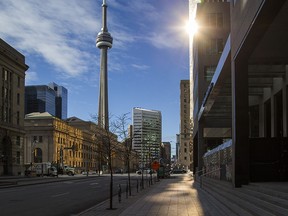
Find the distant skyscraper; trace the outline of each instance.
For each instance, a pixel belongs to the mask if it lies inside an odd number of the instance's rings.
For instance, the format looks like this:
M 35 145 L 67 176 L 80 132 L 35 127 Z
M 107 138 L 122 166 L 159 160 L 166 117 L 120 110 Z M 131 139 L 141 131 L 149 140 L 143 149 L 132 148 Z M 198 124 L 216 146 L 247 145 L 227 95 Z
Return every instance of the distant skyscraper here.
M 179 154 L 180 142 L 180 134 L 176 134 L 176 159 L 178 162 L 179 158 Z
M 41 85 L 29 86 L 25 86 L 25 114 L 28 114 L 34 112 L 47 112 L 54 116 L 55 116 L 61 119 L 66 119 L 67 117 L 67 89 L 54 83 L 50 83 L 49 85 Z
M 107 13 L 107 7 L 106 0 L 103 0 L 102 9 L 102 28 L 101 30 L 98 34 L 96 41 L 96 46 L 101 50 L 100 54 L 101 54 L 100 64 L 101 62 L 100 69 L 100 83 L 99 100 L 98 121 L 98 125 L 106 130 L 109 130 L 109 123 L 108 102 L 108 94 L 107 61 L 107 53 L 109 48 L 112 48 L 112 45 L 113 39 L 108 31 L 107 24 L 106 25 Z
M 68 92 L 66 88 L 62 86 L 60 86 L 54 83 L 49 83 L 48 87 L 49 86 L 54 89 L 54 90 L 56 93 L 56 99 L 55 103 L 56 109 L 56 116 L 61 119 L 67 119 L 67 112 L 68 96 Z
M 171 164 L 171 143 L 169 142 L 162 142 L 163 147 L 162 151 L 161 156 L 162 159 L 165 164 Z
M 162 117 L 160 111 L 144 109 L 140 108 L 133 108 L 133 143 L 132 148 L 140 153 L 140 165 L 146 166 L 155 159 L 159 159 L 160 149 L 161 144 L 162 140 Z
M 181 80 L 180 87 L 180 134 L 179 139 L 180 137 L 179 154 L 178 163 L 179 163 L 187 170 L 191 168 L 192 156 L 192 147 L 191 136 L 190 115 L 190 84 L 189 80 Z

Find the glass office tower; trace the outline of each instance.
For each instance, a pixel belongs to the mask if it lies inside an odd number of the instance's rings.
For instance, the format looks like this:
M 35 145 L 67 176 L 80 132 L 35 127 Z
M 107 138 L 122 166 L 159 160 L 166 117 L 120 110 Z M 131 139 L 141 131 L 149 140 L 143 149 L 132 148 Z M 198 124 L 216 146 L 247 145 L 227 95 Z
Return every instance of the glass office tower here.
M 47 85 L 25 86 L 25 114 L 28 114 L 34 112 L 47 112 L 54 116 L 55 116 L 61 119 L 66 119 L 67 117 L 67 89 L 54 83 L 51 83 Z
M 140 108 L 133 108 L 133 149 L 137 151 L 140 155 L 140 162 L 139 167 L 148 167 L 151 162 L 156 159 L 159 159 L 160 155 L 160 147 L 162 140 L 162 117 L 160 111 L 144 109 Z

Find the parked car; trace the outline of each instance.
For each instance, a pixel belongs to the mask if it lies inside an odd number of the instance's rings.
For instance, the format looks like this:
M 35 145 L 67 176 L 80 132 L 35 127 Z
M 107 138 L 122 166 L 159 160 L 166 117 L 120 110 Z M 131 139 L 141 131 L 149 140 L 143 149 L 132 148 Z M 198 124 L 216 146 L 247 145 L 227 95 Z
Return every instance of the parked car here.
M 57 171 L 56 167 L 52 166 L 50 162 L 43 162 L 41 163 L 36 163 L 30 164 L 28 168 L 25 171 L 25 176 L 35 175 L 38 176 L 57 176 Z
M 114 170 L 114 173 L 117 174 L 123 174 L 123 169 L 118 169 Z
M 58 172 L 60 174 L 66 174 L 70 176 L 74 176 L 75 174 L 75 169 L 66 165 L 64 165 L 64 168 L 59 167 Z
M 174 174 L 182 174 L 187 173 L 187 171 L 183 169 L 173 169 L 172 172 Z
M 150 171 L 152 173 L 154 172 L 149 169 L 144 169 L 143 172 L 143 174 L 150 174 Z M 142 170 L 140 170 L 142 169 L 138 170 L 137 169 L 136 174 L 141 175 L 142 174 Z

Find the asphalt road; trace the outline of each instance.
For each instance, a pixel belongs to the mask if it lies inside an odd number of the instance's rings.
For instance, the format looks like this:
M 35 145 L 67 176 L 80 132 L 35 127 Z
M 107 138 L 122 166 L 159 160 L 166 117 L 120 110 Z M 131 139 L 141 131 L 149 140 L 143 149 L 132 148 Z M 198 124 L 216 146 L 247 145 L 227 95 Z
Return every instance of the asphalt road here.
M 87 178 L 80 178 L 76 180 L 57 182 L 46 184 L 39 184 L 20 187 L 4 188 L 0 190 L 0 215 L 7 216 L 40 216 L 69 216 L 85 210 L 105 200 L 109 199 L 109 194 L 110 176 L 97 176 L 99 177 Z M 116 195 L 120 184 L 123 192 L 125 191 L 127 182 L 127 176 L 117 175 L 119 176 L 114 176 L 113 180 L 114 195 Z M 140 176 L 131 176 L 131 182 L 133 187 L 136 187 L 136 180 Z

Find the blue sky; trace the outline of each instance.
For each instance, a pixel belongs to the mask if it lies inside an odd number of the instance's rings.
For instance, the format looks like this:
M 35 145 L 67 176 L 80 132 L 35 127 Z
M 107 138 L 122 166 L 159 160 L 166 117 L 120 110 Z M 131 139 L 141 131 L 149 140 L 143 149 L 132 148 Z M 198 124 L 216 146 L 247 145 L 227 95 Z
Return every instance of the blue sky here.
M 108 29 L 113 38 L 113 47 L 108 52 L 109 112 L 111 116 L 120 116 L 126 113 L 132 114 L 132 107 L 141 107 L 147 109 L 160 110 L 162 114 L 162 141 L 171 141 L 175 144 L 176 135 L 179 131 L 180 113 L 180 80 L 189 78 L 188 41 L 188 36 L 184 28 L 185 24 L 188 19 L 188 0 L 107 0 L 108 8 Z M 26 85 L 40 85 L 54 82 L 68 88 L 68 117 L 75 116 L 84 120 L 91 120 L 91 114 L 97 115 L 98 109 L 99 79 L 100 61 L 100 51 L 95 45 L 95 39 L 101 27 L 102 0 L 0 0 L 1 11 L 0 16 L 0 37 L 26 56 L 26 64 L 30 66 L 26 74 Z

